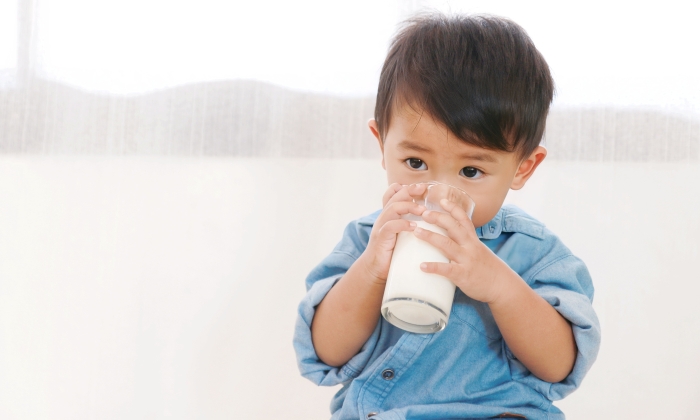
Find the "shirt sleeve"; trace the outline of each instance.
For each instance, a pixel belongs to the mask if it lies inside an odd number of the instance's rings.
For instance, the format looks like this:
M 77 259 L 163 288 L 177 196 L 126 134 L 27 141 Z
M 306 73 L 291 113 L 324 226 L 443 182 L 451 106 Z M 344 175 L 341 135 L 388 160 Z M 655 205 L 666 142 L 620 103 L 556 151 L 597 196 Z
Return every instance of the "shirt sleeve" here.
M 324 386 L 332 386 L 346 382 L 358 376 L 369 362 L 379 337 L 381 322 L 378 323 L 374 331 L 357 355 L 350 359 L 345 365 L 338 367 L 329 366 L 321 361 L 317 355 L 314 348 L 311 335 L 311 324 L 317 307 L 329 291 L 357 259 L 366 246 L 369 232 L 363 226 L 353 222 L 346 228 L 343 238 L 331 254 L 322 261 L 309 275 L 306 280 L 307 293 L 299 305 L 295 327 L 293 343 L 296 354 L 298 366 L 301 374 L 316 384 Z
M 601 334 L 599 321 L 592 307 L 593 289 L 590 275 L 584 263 L 574 255 L 567 255 L 558 259 L 536 272 L 528 282 L 534 290 L 558 311 L 571 324 L 578 351 L 575 364 L 571 373 L 562 382 L 554 383 L 543 381 L 531 374 L 526 374 L 517 380 L 530 386 L 552 401 L 562 399 L 578 388 L 597 357 L 600 345 Z M 526 373 L 527 369 L 507 350 L 511 371 Z

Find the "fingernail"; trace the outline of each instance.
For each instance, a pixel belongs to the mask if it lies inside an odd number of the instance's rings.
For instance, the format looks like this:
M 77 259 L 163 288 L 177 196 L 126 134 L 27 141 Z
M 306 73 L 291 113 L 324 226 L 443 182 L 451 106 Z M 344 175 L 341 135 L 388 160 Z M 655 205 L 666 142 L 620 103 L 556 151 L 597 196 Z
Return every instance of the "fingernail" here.
M 419 227 L 416 227 L 415 229 L 415 233 L 422 233 L 423 229 Z
M 431 214 L 431 211 L 430 210 L 426 210 L 423 214 L 423 216 L 427 216 Z
M 420 266 L 420 268 L 424 270 L 427 269 L 427 264 L 425 263 L 421 263 Z
M 411 227 L 416 227 L 417 225 L 415 222 L 411 222 L 409 223 Z

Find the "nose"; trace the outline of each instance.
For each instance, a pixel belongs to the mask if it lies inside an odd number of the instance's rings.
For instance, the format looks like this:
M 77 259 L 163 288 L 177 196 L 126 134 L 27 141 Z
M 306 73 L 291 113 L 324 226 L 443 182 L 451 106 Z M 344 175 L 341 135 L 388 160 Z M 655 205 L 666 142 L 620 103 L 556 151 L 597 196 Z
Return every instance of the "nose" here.
M 459 183 L 458 184 L 458 179 L 454 177 L 448 177 L 442 176 L 444 177 L 435 177 L 434 181 L 442 184 L 446 184 L 451 186 L 458 187 Z

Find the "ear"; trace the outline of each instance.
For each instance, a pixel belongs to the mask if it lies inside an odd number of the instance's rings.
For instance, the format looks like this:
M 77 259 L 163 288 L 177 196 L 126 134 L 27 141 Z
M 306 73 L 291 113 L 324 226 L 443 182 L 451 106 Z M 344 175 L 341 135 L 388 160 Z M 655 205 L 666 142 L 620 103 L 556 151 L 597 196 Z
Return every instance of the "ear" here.
M 377 140 L 379 145 L 382 156 L 382 167 L 386 170 L 384 158 L 383 144 L 376 120 L 372 118 L 368 122 L 369 129 Z
M 515 174 L 510 188 L 514 190 L 518 190 L 522 188 L 530 177 L 533 175 L 535 170 L 547 155 L 547 151 L 545 147 L 539 145 L 530 155 L 521 162 Z

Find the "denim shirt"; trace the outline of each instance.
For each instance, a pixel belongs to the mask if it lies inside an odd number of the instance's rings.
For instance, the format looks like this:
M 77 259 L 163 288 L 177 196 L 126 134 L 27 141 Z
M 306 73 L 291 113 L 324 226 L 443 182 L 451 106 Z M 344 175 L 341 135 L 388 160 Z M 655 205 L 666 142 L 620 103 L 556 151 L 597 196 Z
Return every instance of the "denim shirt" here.
M 331 401 L 332 420 L 356 419 L 407 420 L 491 418 L 506 413 L 515 413 L 530 419 L 564 419 L 564 414 L 551 403 L 563 398 L 578 387 L 595 360 L 600 344 L 600 326 L 592 305 L 594 289 L 587 267 L 544 225 L 514 206 L 504 206 L 490 222 L 476 230 L 479 239 L 513 269 L 534 290 L 571 323 L 578 350 L 576 361 L 571 373 L 560 383 L 551 383 L 538 379 L 515 357 L 506 344 L 487 304 L 470 299 L 457 288 L 448 324 L 444 330 L 433 334 L 416 334 L 403 331 L 380 318 L 374 331 L 358 353 L 343 366 L 333 367 L 321 362 L 313 347 L 310 328 L 317 305 L 366 248 L 373 225 L 380 211 L 349 223 L 338 246 L 306 278 L 307 293 L 300 304 L 294 334 L 294 345 L 301 374 L 320 386 L 344 385 Z

